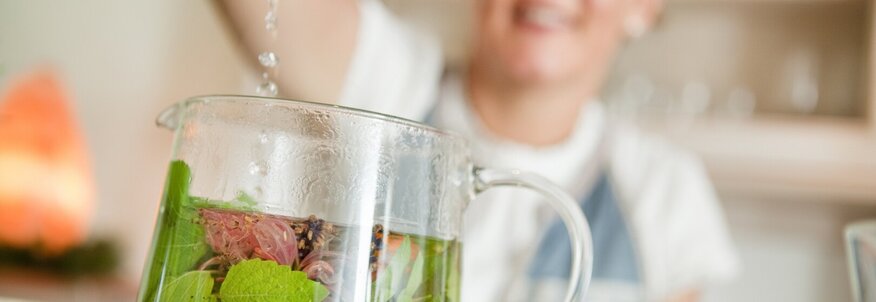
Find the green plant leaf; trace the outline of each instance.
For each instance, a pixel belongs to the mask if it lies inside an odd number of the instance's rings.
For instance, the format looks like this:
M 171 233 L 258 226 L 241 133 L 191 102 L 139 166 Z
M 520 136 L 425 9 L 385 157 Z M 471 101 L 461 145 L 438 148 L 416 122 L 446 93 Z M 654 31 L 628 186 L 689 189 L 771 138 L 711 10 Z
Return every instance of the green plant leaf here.
M 197 208 L 206 208 L 221 209 L 243 211 L 254 211 L 259 202 L 251 196 L 240 190 L 237 195 L 233 200 L 229 201 L 213 199 L 195 196 L 189 196 L 190 204 Z
M 182 161 L 172 161 L 166 203 L 167 219 L 172 228 L 172 237 L 160 248 L 169 250 L 167 267 L 168 275 L 172 277 L 180 276 L 184 272 L 191 270 L 210 249 L 205 241 L 205 232 L 203 227 L 199 222 L 199 216 L 189 197 L 189 187 L 191 179 L 191 172 L 189 166 Z
M 409 302 L 413 301 L 413 296 L 419 288 L 423 282 L 424 252 L 421 250 L 416 259 L 414 263 L 407 283 L 405 288 L 399 296 L 397 302 Z
M 462 251 L 459 249 L 455 249 L 453 253 L 450 267 L 446 283 L 446 293 L 447 301 L 451 302 L 455 302 L 459 300 L 460 294 L 460 284 L 459 255 Z
M 191 271 L 180 276 L 169 283 L 167 285 L 163 292 L 161 301 L 172 302 L 216 301 L 216 297 L 211 294 L 214 282 L 210 272 L 204 271 Z
M 256 199 L 245 192 L 243 191 L 239 191 L 234 201 L 238 201 L 241 205 L 247 209 L 251 209 L 255 207 L 258 203 Z
M 411 249 L 411 244 L 409 236 L 405 235 L 402 243 L 392 256 L 387 266 L 379 274 L 377 287 L 378 291 L 375 295 L 377 301 L 383 302 L 391 300 L 393 296 L 399 293 L 402 289 L 406 267 L 410 261 Z
M 218 294 L 223 302 L 251 301 L 268 302 L 278 302 L 293 301 L 298 302 L 321 301 L 329 295 L 328 289 L 318 282 L 310 280 L 304 272 L 291 270 L 289 266 L 280 265 L 273 261 L 256 259 L 250 259 L 231 266 Z
M 383 302 L 389 301 L 392 299 L 393 293 L 391 290 L 392 273 L 388 268 L 381 272 L 379 280 L 376 287 L 377 291 L 374 295 L 372 301 Z
M 183 273 L 194 268 L 198 261 L 206 255 L 210 249 L 204 241 L 204 228 L 199 224 L 197 211 L 192 205 L 189 196 L 189 187 L 191 179 L 191 170 L 185 162 L 178 160 L 171 162 L 165 187 L 164 200 L 161 206 L 159 218 L 156 224 L 155 235 L 152 254 L 150 258 L 149 273 L 144 279 L 146 282 L 143 300 L 153 301 L 161 285 L 161 280 L 167 280 L 178 277 Z
M 411 251 L 411 244 L 409 236 L 405 235 L 402 245 L 397 249 L 390 262 L 389 267 L 393 274 L 391 285 L 391 291 L 394 295 L 400 292 L 402 289 L 406 267 L 410 261 Z

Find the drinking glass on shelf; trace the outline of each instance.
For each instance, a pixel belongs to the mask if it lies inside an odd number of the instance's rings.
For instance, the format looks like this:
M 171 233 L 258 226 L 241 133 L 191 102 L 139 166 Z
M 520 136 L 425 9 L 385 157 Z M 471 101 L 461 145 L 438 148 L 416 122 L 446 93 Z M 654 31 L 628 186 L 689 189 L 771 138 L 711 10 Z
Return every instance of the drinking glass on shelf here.
M 860 302 L 876 301 L 876 220 L 870 220 L 857 222 L 847 225 L 845 229 L 845 237 L 852 293 L 855 301 Z

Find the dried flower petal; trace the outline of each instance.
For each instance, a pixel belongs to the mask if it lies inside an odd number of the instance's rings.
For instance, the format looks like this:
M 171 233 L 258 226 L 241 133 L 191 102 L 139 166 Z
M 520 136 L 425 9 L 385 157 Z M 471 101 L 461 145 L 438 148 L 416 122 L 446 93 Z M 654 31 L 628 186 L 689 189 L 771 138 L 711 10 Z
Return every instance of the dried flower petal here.
M 212 209 L 200 209 L 199 211 L 204 223 L 206 234 L 206 241 L 215 252 L 228 257 L 231 262 L 235 263 L 250 258 L 254 249 L 258 244 L 252 233 L 252 225 L 262 219 L 258 217 L 247 217 L 248 214 L 231 212 Z
M 277 218 L 270 217 L 266 217 L 254 224 L 253 229 L 254 236 L 258 244 L 257 251 L 261 258 L 268 260 L 273 260 L 282 265 L 291 265 L 298 261 L 298 247 L 296 243 L 296 238 L 291 227 L 287 222 Z
M 306 273 L 309 279 L 317 281 L 324 284 L 329 285 L 333 284 L 337 281 L 334 277 L 334 270 L 331 264 L 325 261 L 321 260 L 316 260 L 302 270 Z

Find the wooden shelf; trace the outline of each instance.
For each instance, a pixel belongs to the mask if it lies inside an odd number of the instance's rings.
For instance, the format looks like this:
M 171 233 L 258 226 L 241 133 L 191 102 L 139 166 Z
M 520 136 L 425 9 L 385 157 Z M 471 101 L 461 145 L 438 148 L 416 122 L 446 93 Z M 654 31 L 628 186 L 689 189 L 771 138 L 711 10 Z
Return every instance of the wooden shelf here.
M 114 278 L 84 278 L 72 279 L 46 273 L 22 270 L 2 269 L 0 273 L 0 301 L 123 301 L 135 301 L 137 292 L 137 285 L 125 280 Z
M 650 129 L 699 154 L 702 158 L 719 192 L 725 194 L 766 197 L 791 198 L 800 200 L 865 204 L 876 205 L 876 132 L 872 131 L 866 120 L 817 117 L 770 116 L 748 119 L 714 118 L 686 120 L 650 118 L 641 120 L 644 129 Z

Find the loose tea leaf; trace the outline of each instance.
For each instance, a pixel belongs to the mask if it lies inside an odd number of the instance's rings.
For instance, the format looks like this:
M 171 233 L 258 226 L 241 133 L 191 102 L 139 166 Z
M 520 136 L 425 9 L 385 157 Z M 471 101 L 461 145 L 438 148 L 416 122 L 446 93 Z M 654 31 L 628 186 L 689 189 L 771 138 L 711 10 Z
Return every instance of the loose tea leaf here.
M 211 294 L 214 282 L 212 277 L 208 271 L 191 271 L 180 276 L 169 283 L 164 290 L 162 301 L 173 302 L 216 301 L 216 297 Z
M 219 291 L 220 298 L 224 302 L 250 301 L 273 302 L 298 301 L 302 302 L 311 301 L 323 301 L 329 294 L 328 289 L 318 282 L 310 280 L 304 272 L 291 270 L 289 266 L 280 265 L 273 261 L 254 259 L 243 261 L 231 267 Z
M 295 225 L 294 230 L 299 242 L 299 258 L 303 259 L 306 256 L 313 251 L 322 249 L 327 242 L 333 239 L 336 232 L 333 224 L 326 221 L 311 214 L 306 220 L 301 221 Z

